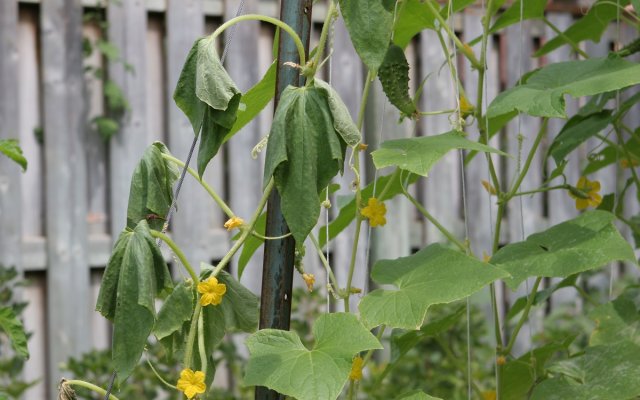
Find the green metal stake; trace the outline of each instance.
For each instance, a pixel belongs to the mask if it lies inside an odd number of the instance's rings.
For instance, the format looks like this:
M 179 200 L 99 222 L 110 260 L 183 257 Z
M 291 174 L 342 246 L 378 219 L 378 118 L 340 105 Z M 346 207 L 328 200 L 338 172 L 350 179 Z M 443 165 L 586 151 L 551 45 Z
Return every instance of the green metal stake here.
M 260 329 L 270 328 L 288 330 L 290 326 L 291 303 L 295 242 L 290 236 L 283 239 L 265 241 L 261 298 L 260 321 Z M 280 40 L 278 50 L 278 66 L 276 78 L 276 86 L 275 107 L 277 107 L 282 91 L 289 85 L 300 86 L 305 83 L 298 70 L 282 64 L 288 61 L 299 63 L 298 54 L 296 47 L 292 39 L 286 34 L 280 34 Z M 293 28 L 300 37 L 305 45 L 305 50 L 308 54 L 311 20 L 312 0 L 281 0 L 280 19 Z M 286 234 L 290 231 L 282 214 L 279 195 L 274 188 L 269 198 L 267 207 L 266 236 L 271 237 L 278 237 Z M 255 394 L 255 400 L 279 400 L 285 397 L 264 387 L 256 387 Z

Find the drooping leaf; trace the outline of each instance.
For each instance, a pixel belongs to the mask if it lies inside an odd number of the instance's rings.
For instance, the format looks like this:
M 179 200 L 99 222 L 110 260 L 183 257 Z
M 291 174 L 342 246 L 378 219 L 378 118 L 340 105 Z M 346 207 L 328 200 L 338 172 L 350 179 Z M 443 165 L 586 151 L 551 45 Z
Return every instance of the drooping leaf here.
M 620 58 L 592 58 L 586 60 L 561 62 L 548 65 L 530 74 L 525 83 L 500 93 L 492 102 L 487 112 L 488 117 L 493 118 L 517 110 L 533 116 L 566 118 L 564 95 L 570 95 L 575 98 L 593 95 L 623 88 L 640 83 L 640 65 Z
M 611 122 L 611 111 L 606 110 L 586 116 L 576 115 L 569 120 L 555 138 L 549 149 L 549 153 L 558 164 L 565 159 L 567 155 L 577 148 L 588 139 L 599 133 Z
M 151 229 L 161 230 L 164 223 L 163 219 L 167 214 L 173 198 L 173 185 L 179 176 L 179 171 L 175 165 L 163 158 L 161 154 L 170 154 L 165 145 L 159 142 L 155 142 L 147 148 L 133 173 L 130 190 L 127 213 L 127 226 L 130 230 L 135 228 L 141 220 L 147 220 Z
M 12 347 L 15 350 L 16 354 L 24 359 L 28 359 L 29 355 L 26 332 L 23 325 L 16 315 L 12 307 L 0 306 L 0 330 L 4 332 L 8 337 Z
M 377 190 L 377 196 L 378 200 L 383 201 L 390 199 L 403 192 L 401 186 L 402 183 L 400 174 L 390 174 L 392 175 L 381 176 L 374 182 L 369 184 L 361 190 L 361 196 L 363 204 L 367 203 L 368 199 L 374 195 L 374 185 Z M 341 207 L 337 217 L 329 223 L 329 240 L 333 239 L 348 226 L 355 218 L 356 207 L 355 196 L 351 196 L 351 200 L 348 201 Z M 327 238 L 326 227 L 322 226 L 319 230 L 319 243 L 322 248 L 327 242 Z M 418 180 L 419 176 L 411 173 L 404 184 L 410 185 L 414 183 Z M 379 196 L 384 187 L 388 187 L 383 196 Z
M 275 94 L 276 62 L 273 62 L 261 80 L 244 94 L 241 99 L 237 115 L 237 119 L 229 132 L 225 137 L 225 141 L 229 140 L 232 136 L 240 130 L 262 111 L 273 98 Z
M 510 7 L 499 16 L 489 31 L 489 33 L 493 33 L 506 27 L 524 20 L 533 19 L 540 19 L 544 17 L 544 10 L 548 0 L 517 0 L 512 3 Z
M 621 341 L 613 344 L 587 347 L 584 354 L 556 364 L 550 369 L 554 371 L 571 372 L 571 375 L 555 374 L 552 378 L 544 380 L 534 388 L 531 399 L 536 400 L 594 399 L 603 400 L 610 400 L 633 399 L 640 395 L 640 346 L 628 341 Z
M 343 17 L 352 42 L 356 51 L 364 63 L 370 70 L 377 71 L 384 58 L 388 44 L 390 40 L 393 27 L 393 10 L 388 10 L 383 4 L 383 0 L 340 0 L 339 3 L 341 13 Z
M 23 171 L 26 171 L 27 167 L 27 161 L 23 154 L 18 142 L 16 139 L 0 139 L 0 152 L 14 161 L 22 167 Z
M 264 182 L 268 182 L 273 174 L 277 189 L 282 199 L 282 211 L 286 221 L 297 243 L 302 243 L 317 221 L 320 213 L 320 200 L 318 194 L 343 167 L 346 144 L 341 135 L 334 126 L 334 120 L 324 89 L 313 86 L 298 88 L 289 86 L 282 94 L 271 129 L 266 156 Z
M 599 42 L 603 34 L 609 26 L 610 22 L 617 19 L 617 4 L 606 0 L 597 0 L 585 15 L 563 32 L 547 42 L 534 54 L 538 57 L 545 55 L 558 48 L 569 43 L 567 39 L 576 44 L 586 40 L 590 40 L 594 42 Z M 617 3 L 622 7 L 628 4 L 630 0 L 622 0 Z
M 408 329 L 420 329 L 430 305 L 449 303 L 469 296 L 495 280 L 509 276 L 504 271 L 454 250 L 449 249 L 439 244 L 433 244 L 410 256 L 391 260 L 382 260 L 375 263 L 371 275 L 372 280 L 380 285 L 393 284 L 398 289 L 377 289 L 363 297 L 359 305 L 362 320 L 366 326 L 373 327 L 384 324 L 390 327 Z
M 381 148 L 372 153 L 373 160 L 376 168 L 382 168 L 390 166 L 395 166 L 422 176 L 427 176 L 431 168 L 446 154 L 450 151 L 456 149 L 461 149 L 472 150 L 495 153 L 502 155 L 508 155 L 487 145 L 485 145 L 466 139 L 463 132 L 455 131 L 451 131 L 439 135 L 400 139 L 386 141 L 381 144 Z
M 153 332 L 156 337 L 161 340 L 180 330 L 186 322 L 190 321 L 193 313 L 194 299 L 194 293 L 193 282 L 190 280 L 183 280 L 176 285 L 171 293 L 164 302 L 157 315 L 157 322 L 153 328 Z
M 397 398 L 397 400 L 443 400 L 440 398 L 438 398 L 428 395 L 421 391 L 417 390 L 418 391 L 412 391 L 408 393 L 406 393 Z
M 417 111 L 416 105 L 409 94 L 409 66 L 403 50 L 398 46 L 392 43 L 389 47 L 378 72 L 378 76 L 384 92 L 391 103 L 406 116 L 413 116 Z
M 620 234 L 613 223 L 615 215 L 604 211 L 594 210 L 530 236 L 525 241 L 510 244 L 499 250 L 491 259 L 491 263 L 509 272 L 512 276 L 504 280 L 510 288 L 515 289 L 521 282 L 530 277 L 567 277 L 573 274 L 597 268 L 610 262 L 618 260 L 624 260 L 635 261 L 633 250 L 629 244 Z
M 378 341 L 357 319 L 353 314 L 343 313 L 322 314 L 315 322 L 313 328 L 315 343 L 312 349 L 306 349 L 296 332 L 268 329 L 261 330 L 249 337 L 246 342 L 250 355 L 243 384 L 264 386 L 300 400 L 314 400 L 321 399 L 332 400 L 337 398 L 348 379 L 354 355 L 365 350 L 383 348 Z
M 139 360 L 155 322 L 155 299 L 160 293 L 171 290 L 173 284 L 170 273 L 159 249 L 150 233 L 148 223 L 142 219 L 133 230 L 128 228 L 122 232 L 115 245 L 102 280 L 96 308 L 103 316 L 114 323 L 112 354 L 114 367 L 118 375 L 119 382 L 126 380 Z
M 342 138 L 346 144 L 352 147 L 356 146 L 361 140 L 361 135 L 350 114 L 348 109 L 336 91 L 326 82 L 316 78 L 314 82 L 316 87 L 324 90 L 327 97 L 328 103 L 333 119 L 333 125 L 336 131 Z
M 218 110 L 211 107 L 206 108 L 202 125 L 200 144 L 198 149 L 197 162 L 197 167 L 200 178 L 204 173 L 206 167 L 213 157 L 216 155 L 236 120 L 236 114 L 240 103 L 241 95 L 237 93 L 230 101 L 226 110 Z
M 590 337 L 589 344 L 593 346 L 596 345 L 604 345 L 627 340 L 633 342 L 637 345 L 640 345 L 640 289 L 637 287 L 628 287 L 619 297 L 612 301 L 601 305 L 596 308 L 589 313 L 589 318 L 596 322 L 596 327 Z

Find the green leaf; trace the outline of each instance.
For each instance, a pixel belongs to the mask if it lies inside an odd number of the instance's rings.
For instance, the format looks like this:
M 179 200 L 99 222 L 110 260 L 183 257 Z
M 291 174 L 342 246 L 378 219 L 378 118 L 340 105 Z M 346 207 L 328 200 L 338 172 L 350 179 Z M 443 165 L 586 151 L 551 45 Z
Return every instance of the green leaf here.
M 315 79 L 315 86 L 323 90 L 324 90 L 333 119 L 333 125 L 335 130 L 341 137 L 346 144 L 352 147 L 356 146 L 361 140 L 361 135 L 350 114 L 348 109 L 336 91 L 327 83 L 319 79 Z
M 118 122 L 112 118 L 107 117 L 103 116 L 98 116 L 93 119 L 92 122 L 95 126 L 95 128 L 102 138 L 107 141 L 120 130 L 120 126 Z
M 618 152 L 617 147 L 608 146 L 598 153 L 590 154 L 588 157 L 589 162 L 583 171 L 582 175 L 589 175 L 605 167 L 620 161 L 622 155 Z M 623 145 L 632 156 L 635 156 L 635 160 L 640 160 L 640 141 L 636 137 L 632 137 Z M 640 133 L 640 130 L 636 130 L 636 134 Z
M 402 48 L 392 43 L 389 47 L 378 72 L 378 76 L 384 92 L 391 103 L 406 116 L 412 116 L 417 112 L 417 108 L 409 94 L 409 65 Z
M 370 70 L 377 71 L 383 60 L 390 40 L 393 27 L 393 16 L 392 11 L 385 8 L 381 0 L 340 0 L 339 3 L 341 13 L 343 17 L 352 42 L 356 51 L 364 63 Z
M 30 358 L 27 344 L 27 337 L 23 325 L 16 315 L 11 307 L 0 306 L 0 329 L 6 333 L 13 348 L 19 357 L 26 359 Z
M 244 380 L 245 385 L 265 386 L 285 395 L 293 397 L 299 400 L 336 399 L 347 381 L 351 368 L 353 355 L 363 351 L 383 348 L 378 341 L 357 319 L 353 314 L 343 313 L 322 314 L 316 321 L 313 327 L 313 333 L 316 343 L 310 351 L 302 343 L 297 333 L 272 329 L 261 330 L 249 337 L 246 342 L 250 355 Z
M 275 61 L 271 65 L 261 80 L 244 94 L 241 99 L 240 106 L 238 112 L 237 119 L 229 132 L 225 137 L 225 141 L 229 140 L 232 136 L 240 130 L 261 112 L 273 98 L 275 94 L 275 83 L 277 66 Z
M 469 296 L 495 280 L 509 276 L 506 272 L 457 251 L 449 249 L 439 244 L 433 244 L 410 256 L 391 260 L 382 260 L 375 263 L 371 275 L 372 280 L 380 285 L 391 284 L 397 287 L 397 290 L 383 289 L 376 289 L 362 298 L 359 308 L 363 322 L 368 328 L 384 324 L 390 327 L 408 329 L 420 329 L 430 305 L 449 303 Z
M 508 9 L 499 16 L 489 31 L 489 33 L 494 33 L 499 30 L 523 20 L 534 19 L 540 19 L 544 17 L 544 10 L 548 0 L 516 0 Z
M 575 286 L 579 274 L 574 274 L 553 285 L 548 288 L 538 291 L 535 295 L 533 302 L 534 306 L 544 303 L 554 292 L 563 288 Z M 510 320 L 517 316 L 525 307 L 528 300 L 528 294 L 517 299 L 509 309 L 506 318 Z
M 587 60 L 562 62 L 548 65 L 532 73 L 524 83 L 501 93 L 493 100 L 487 112 L 488 117 L 491 118 L 517 110 L 533 116 L 566 118 L 564 95 L 570 95 L 575 98 L 593 95 L 623 88 L 640 83 L 640 65 L 620 58 L 592 58 Z
M 562 371 L 572 371 L 571 377 L 556 373 L 552 378 L 543 381 L 535 387 L 531 397 L 532 400 L 594 399 L 603 400 L 612 400 L 633 399 L 640 395 L 640 346 L 628 341 L 623 341 L 608 345 L 588 347 L 583 355 L 555 364 Z
M 197 58 L 195 82 L 195 91 L 198 98 L 213 109 L 222 111 L 226 110 L 231 100 L 240 93 L 235 84 L 222 65 L 218 56 L 216 48 L 216 43 L 211 36 L 197 40 Z
M 302 243 L 317 222 L 320 211 L 320 200 L 318 194 L 343 167 L 346 144 L 341 135 L 335 128 L 333 116 L 324 89 L 313 86 L 298 88 L 290 86 L 283 91 L 272 125 L 267 148 L 264 178 L 265 185 L 273 175 L 277 189 L 282 199 L 282 213 L 297 243 Z
M 22 167 L 23 171 L 26 171 L 27 167 L 27 161 L 23 154 L 22 150 L 19 146 L 18 140 L 14 139 L 0 139 L 0 152 L 14 161 Z
M 442 400 L 441 398 L 437 398 L 426 394 L 423 392 L 419 390 L 415 391 L 412 391 L 408 393 L 406 393 L 397 398 L 397 400 Z
M 163 217 L 167 215 L 173 196 L 173 184 L 178 178 L 180 173 L 176 166 L 163 158 L 161 154 L 170 154 L 165 145 L 160 142 L 156 142 L 148 147 L 133 173 L 130 190 L 127 213 L 127 227 L 131 229 L 135 228 L 139 221 L 147 219 L 150 229 L 161 230 L 164 223 Z
M 159 249 L 150 233 L 148 223 L 142 219 L 133 230 L 127 229 L 122 232 L 115 245 L 102 280 L 96 308 L 102 315 L 114 323 L 112 354 L 114 367 L 118 375 L 119 382 L 126 380 L 139 360 L 155 322 L 155 298 L 161 293 L 172 289 L 171 275 Z
M 378 200 L 383 201 L 390 199 L 401 193 L 402 193 L 402 183 L 400 174 L 392 174 L 384 176 L 380 176 L 376 181 L 369 184 L 361 190 L 361 197 L 363 204 L 366 204 L 369 198 L 373 196 L 373 190 L 375 185 L 377 192 Z M 329 240 L 332 240 L 350 224 L 355 218 L 356 209 L 355 196 L 351 195 L 349 200 L 340 209 L 338 215 L 329 225 Z M 322 248 L 327 242 L 326 226 L 319 229 L 319 244 Z M 406 184 L 410 185 L 414 183 L 418 180 L 419 176 L 411 173 L 407 180 Z M 388 187 L 384 196 L 379 196 L 384 187 Z
M 198 151 L 197 162 L 198 173 L 202 178 L 207 165 L 217 153 L 235 122 L 237 112 L 241 98 L 239 93 L 230 100 L 227 110 L 222 111 L 210 107 L 206 108 L 202 125 L 201 137 Z
M 502 155 L 508 155 L 500 151 L 489 146 L 468 140 L 463 132 L 457 131 L 451 131 L 438 135 L 409 138 L 386 141 L 381 144 L 381 148 L 372 153 L 373 160 L 375 165 L 378 169 L 390 166 L 395 166 L 422 176 L 427 176 L 430 169 L 445 155 L 450 151 L 456 149 L 461 149 L 472 150 L 495 153 Z
M 563 33 L 548 41 L 535 53 L 536 58 L 542 56 L 568 43 L 567 39 L 576 44 L 586 40 L 590 40 L 594 42 L 599 42 L 603 34 L 609 26 L 610 22 L 616 19 L 618 11 L 616 3 L 605 0 L 597 0 L 591 7 L 587 13 L 575 23 L 564 31 Z M 622 8 L 630 2 L 627 0 L 622 0 L 618 3 Z
M 565 157 L 587 140 L 597 134 L 609 125 L 612 115 L 609 109 L 586 116 L 576 115 L 567 122 L 555 138 L 549 149 L 549 153 L 554 159 L 556 164 L 560 164 Z
M 106 102 L 108 110 L 114 113 L 122 113 L 129 109 L 129 105 L 123 93 L 121 88 L 114 82 L 110 80 L 106 80 L 103 89 Z
M 120 52 L 117 46 L 115 46 L 112 42 L 104 40 L 97 40 L 96 45 L 97 49 L 106 57 L 108 61 L 114 62 L 120 60 Z
M 596 327 L 589 339 L 590 346 L 599 345 L 604 345 L 626 340 L 633 342 L 637 345 L 640 345 L 640 310 L 640 289 L 637 287 L 629 287 L 616 299 L 610 302 L 600 305 L 589 313 L 589 318 L 596 322 Z
M 621 260 L 635 261 L 633 249 L 620 234 L 613 223 L 615 216 L 609 212 L 594 210 L 583 214 L 574 219 L 558 224 L 542 232 L 531 235 L 524 241 L 507 245 L 498 251 L 491 259 L 492 264 L 509 272 L 512 276 L 504 280 L 511 289 L 516 289 L 521 282 L 530 277 L 567 277 L 573 274 L 597 268 L 612 261 Z
M 183 328 L 184 323 L 190 321 L 193 313 L 194 301 L 194 289 L 192 280 L 181 280 L 174 288 L 171 294 L 167 297 L 157 315 L 157 322 L 153 329 L 153 333 L 160 341 Z

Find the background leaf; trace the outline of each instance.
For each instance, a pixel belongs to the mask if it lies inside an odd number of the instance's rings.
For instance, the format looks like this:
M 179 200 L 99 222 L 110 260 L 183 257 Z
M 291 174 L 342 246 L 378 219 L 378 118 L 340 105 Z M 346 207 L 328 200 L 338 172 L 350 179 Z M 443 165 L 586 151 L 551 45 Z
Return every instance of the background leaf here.
M 596 268 L 613 261 L 620 260 L 627 260 L 635 262 L 635 256 L 633 250 L 629 244 L 620 234 L 613 223 L 615 216 L 609 212 L 595 210 L 583 214 L 574 219 L 556 225 L 542 232 L 531 235 L 525 241 L 509 244 L 498 251 L 491 259 L 492 264 L 509 272 L 512 276 L 505 279 L 505 283 L 512 289 L 516 288 L 521 282 L 530 277 L 566 277 L 573 274 Z
M 499 16 L 489 31 L 489 33 L 493 33 L 510 25 L 520 22 L 521 20 L 536 19 L 540 19 L 544 17 L 544 11 L 548 0 L 517 0 L 512 3 L 510 7 Z
M 20 357 L 27 359 L 29 358 L 29 354 L 27 342 L 27 337 L 23 325 L 14 312 L 13 307 L 0 306 L 0 329 L 6 333 L 8 337 L 12 347 Z
M 640 65 L 620 58 L 591 58 L 586 60 L 561 62 L 548 65 L 530 74 L 525 83 L 500 93 L 491 103 L 486 115 L 491 118 L 517 110 L 533 116 L 566 118 L 564 95 L 570 95 L 576 98 L 584 96 L 588 96 L 619 89 L 640 83 Z
M 507 273 L 488 264 L 467 256 L 459 251 L 449 249 L 439 244 L 433 244 L 410 256 L 391 260 L 382 260 L 375 263 L 371 275 L 372 280 L 380 285 L 393 284 L 397 289 L 377 289 L 364 296 L 359 305 L 362 320 L 366 326 L 373 327 L 384 324 L 390 327 L 408 329 L 420 329 L 430 305 L 448 303 L 467 297 L 497 279 L 507 277 Z
M 347 381 L 351 367 L 353 356 L 362 351 L 382 348 L 378 341 L 357 319 L 353 314 L 343 313 L 322 314 L 316 321 L 313 327 L 313 334 L 316 342 L 311 351 L 304 346 L 296 332 L 267 329 L 261 330 L 249 337 L 246 341 L 250 354 L 244 381 L 245 385 L 255 385 L 266 386 L 283 394 L 294 397 L 299 400 L 336 399 Z
M 8 157 L 17 163 L 22 167 L 23 171 L 26 171 L 27 167 L 27 160 L 23 155 L 22 150 L 19 146 L 17 139 L 0 139 L 0 152 Z
M 387 141 L 383 142 L 380 149 L 376 150 L 372 153 L 373 160 L 375 165 L 378 169 L 390 166 L 394 166 L 411 172 L 426 177 L 431 168 L 446 154 L 450 151 L 456 149 L 461 149 L 472 150 L 495 153 L 505 155 L 505 153 L 491 147 L 466 139 L 463 132 L 455 131 L 451 131 L 439 135 L 400 139 Z
M 612 115 L 610 110 L 604 110 L 587 116 L 575 115 L 566 123 L 558 134 L 554 139 L 549 149 L 549 153 L 554 159 L 556 164 L 560 164 L 566 157 L 570 153 L 577 148 L 588 139 L 599 133 L 611 123 Z
M 596 328 L 592 333 L 589 340 L 589 345 L 604 345 L 626 340 L 633 342 L 637 345 L 640 345 L 640 288 L 636 287 L 629 287 L 617 298 L 610 302 L 600 305 L 589 313 L 589 318 L 593 320 L 596 324 Z

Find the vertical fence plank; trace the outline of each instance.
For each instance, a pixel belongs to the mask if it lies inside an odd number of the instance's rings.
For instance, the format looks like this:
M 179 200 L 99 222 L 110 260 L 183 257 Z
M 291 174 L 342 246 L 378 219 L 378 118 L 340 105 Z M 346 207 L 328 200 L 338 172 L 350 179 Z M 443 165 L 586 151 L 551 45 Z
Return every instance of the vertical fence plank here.
M 29 282 L 23 290 L 23 296 L 29 303 L 23 314 L 25 330 L 31 333 L 28 344 L 30 353 L 30 358 L 25 362 L 23 379 L 27 382 L 40 381 L 25 392 L 23 399 L 27 400 L 34 399 L 48 399 L 56 397 L 47 395 L 47 339 L 48 331 L 46 326 L 47 316 L 47 301 L 46 297 L 47 289 L 46 273 L 26 273 L 26 278 Z
M 59 365 L 73 355 L 78 355 L 89 349 L 91 339 L 90 334 L 89 272 L 87 250 L 87 232 L 86 169 L 77 167 L 85 164 L 85 124 L 84 87 L 82 41 L 82 8 L 80 0 L 51 0 L 43 3 L 41 10 L 41 33 L 43 72 L 43 92 L 45 151 L 47 255 L 48 259 L 47 278 L 48 372 L 49 376 L 48 387 L 50 391 L 47 398 L 52 398 L 60 374 Z
M 191 145 L 194 137 L 194 133 L 189 121 L 179 108 L 175 105 L 172 96 L 186 57 L 194 41 L 201 36 L 204 31 L 204 17 L 202 13 L 201 2 L 194 0 L 185 1 L 179 0 L 169 0 L 167 4 L 166 24 L 167 28 L 166 46 L 167 74 L 168 79 L 167 92 L 167 102 L 169 126 L 168 138 L 171 152 L 180 159 L 186 160 Z M 182 248 L 192 264 L 197 267 L 201 261 L 209 261 L 207 252 L 208 242 L 209 221 L 206 217 L 213 204 L 207 194 L 191 176 L 187 175 L 182 187 L 178 202 L 178 210 L 174 216 L 171 229 L 177 243 Z M 197 151 L 196 147 L 191 165 L 195 166 Z
M 109 41 L 120 50 L 120 54 L 124 62 L 131 66 L 132 70 L 128 71 L 123 62 L 110 62 L 108 68 L 108 77 L 120 87 L 131 108 L 121 120 L 121 130 L 110 140 L 110 225 L 113 242 L 126 224 L 126 211 L 132 173 L 148 144 L 146 83 L 145 77 L 146 67 L 146 51 L 147 13 L 144 0 L 131 0 L 121 2 L 110 2 L 107 11 L 107 19 L 109 23 L 108 36 Z
M 247 220 L 251 217 L 261 196 L 262 190 L 262 166 L 257 160 L 253 160 L 250 153 L 252 148 L 257 144 L 261 137 L 260 121 L 256 118 L 248 124 L 229 141 L 227 145 L 228 176 L 229 180 L 228 195 L 230 206 L 237 215 Z M 258 59 L 258 40 L 260 29 L 258 21 L 247 21 L 239 24 L 225 32 L 225 40 L 229 39 L 232 34 L 232 41 L 229 46 L 225 63 L 230 75 L 243 93 L 253 86 L 260 78 Z M 261 270 L 262 249 L 260 249 L 248 264 L 246 268 L 254 273 L 247 273 L 243 275 L 242 282 L 255 292 L 259 292 L 261 285 L 260 274 L 256 272 Z M 225 5 L 225 21 L 234 18 L 241 0 L 226 0 Z M 245 0 L 244 14 L 254 13 L 257 9 L 257 2 L 253 0 Z

